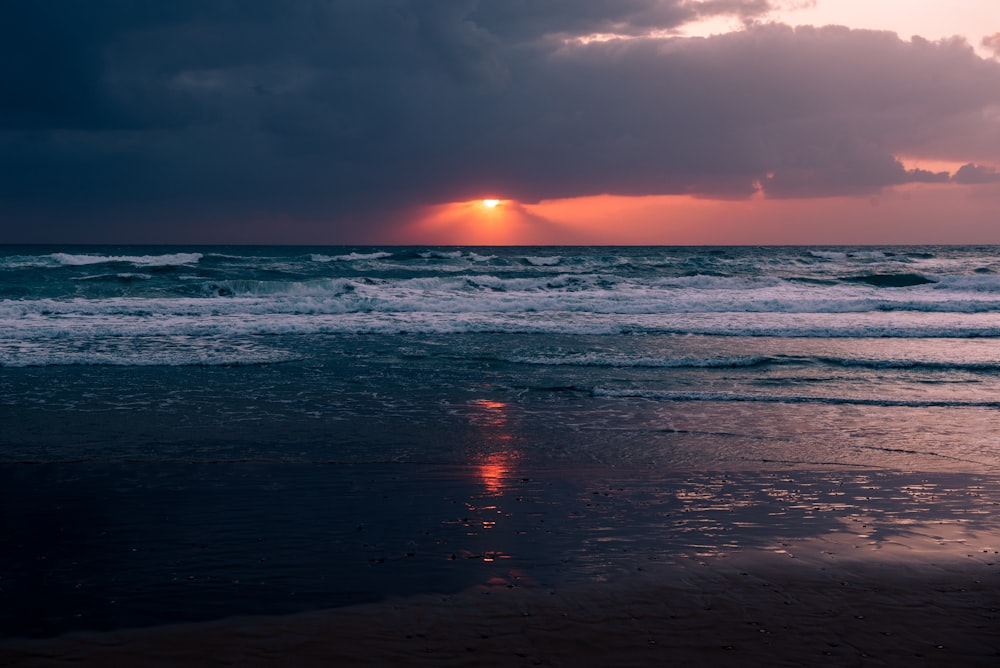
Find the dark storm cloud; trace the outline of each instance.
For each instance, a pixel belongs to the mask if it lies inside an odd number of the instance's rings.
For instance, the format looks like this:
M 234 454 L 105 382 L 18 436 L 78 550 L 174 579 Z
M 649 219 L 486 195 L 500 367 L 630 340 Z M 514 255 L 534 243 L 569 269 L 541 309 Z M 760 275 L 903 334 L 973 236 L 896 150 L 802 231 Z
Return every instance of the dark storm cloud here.
M 767 25 L 706 39 L 633 39 L 583 43 L 572 37 L 612 32 L 633 35 L 672 29 L 696 17 L 724 13 L 750 20 L 770 8 L 764 1 L 604 0 L 178 0 L 163 4 L 125 1 L 15 0 L 0 10 L 0 231 L 8 238 L 23 220 L 49 221 L 55 239 L 60 221 L 101 226 L 213 220 L 357 221 L 379 225 L 377 213 L 419 204 L 468 199 L 491 193 L 527 201 L 576 195 L 690 193 L 707 197 L 742 198 L 761 188 L 772 198 L 865 193 L 905 182 L 947 180 L 948 175 L 905 169 L 895 156 L 921 156 L 990 163 L 1000 159 L 1000 63 L 979 59 L 965 42 L 903 42 L 891 33 Z M 331 228 L 321 240 L 336 240 L 341 233 Z

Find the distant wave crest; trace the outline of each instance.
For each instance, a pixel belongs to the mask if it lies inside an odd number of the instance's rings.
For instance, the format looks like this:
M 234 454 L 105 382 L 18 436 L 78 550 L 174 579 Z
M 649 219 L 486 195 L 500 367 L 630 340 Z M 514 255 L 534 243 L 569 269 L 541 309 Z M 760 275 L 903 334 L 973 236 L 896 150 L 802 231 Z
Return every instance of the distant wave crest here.
M 377 260 L 392 257 L 392 253 L 386 252 L 360 253 L 352 252 L 347 254 L 331 256 L 320 254 L 313 254 L 310 256 L 313 262 L 351 262 Z
M 78 266 L 115 263 L 130 264 L 142 267 L 171 266 L 177 266 L 197 264 L 204 256 L 200 253 L 179 253 L 159 255 L 127 256 L 115 256 L 80 254 L 54 253 L 48 256 L 58 264 L 68 266 Z

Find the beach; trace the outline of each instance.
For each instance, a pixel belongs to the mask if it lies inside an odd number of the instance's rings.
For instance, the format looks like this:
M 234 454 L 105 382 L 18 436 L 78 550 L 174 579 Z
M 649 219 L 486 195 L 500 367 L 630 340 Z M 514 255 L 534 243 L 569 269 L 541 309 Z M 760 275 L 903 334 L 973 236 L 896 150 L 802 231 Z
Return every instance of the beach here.
M 4 0 L 0 6 L 0 660 L 0 668 L 544 666 L 573 668 L 814 666 L 1000 668 L 1000 0 L 183 0 Z
M 13 649 L 7 665 L 30 666 L 93 665 L 263 665 L 561 666 L 588 665 L 638 666 L 683 663 L 696 666 L 739 665 L 834 665 L 993 666 L 998 660 L 996 571 L 976 565 L 885 572 L 887 566 L 841 565 L 831 568 L 769 562 L 765 563 L 677 568 L 664 577 L 615 586 L 594 585 L 550 593 L 491 589 L 444 597 L 424 597 L 288 617 L 238 618 L 219 622 L 103 634 L 82 634 L 46 643 L 26 643 Z
M 364 496 L 382 502 L 382 510 L 339 519 L 356 537 L 335 561 L 327 561 L 325 577 L 341 584 L 366 579 L 373 589 L 414 592 L 325 610 L 308 608 L 279 615 L 230 615 L 203 621 L 94 632 L 74 632 L 43 639 L 8 640 L 1 645 L 5 666 L 214 665 L 652 665 L 682 661 L 694 665 L 995 665 L 1000 655 L 1000 523 L 996 518 L 1000 486 L 994 477 L 965 474 L 920 475 L 857 471 L 783 471 L 657 476 L 586 471 L 572 482 L 557 483 L 553 471 L 509 471 L 483 485 L 482 470 L 419 470 L 420 482 L 402 480 L 399 472 L 353 471 L 348 477 L 366 479 Z M 144 542 L 158 561 L 169 562 L 170 541 L 147 529 Z M 364 542 L 395 521 L 396 545 Z M 267 540 L 295 544 L 301 535 L 271 528 Z M 319 572 L 309 554 L 297 554 L 287 566 Z M 109 533 L 124 533 L 129 513 L 122 511 Z M 457 516 L 448 503 L 464 497 L 466 505 Z M 101 549 L 113 553 L 116 546 L 104 540 Z M 107 616 L 108 626 L 130 625 Z M 141 597 L 132 596 L 131 607 L 141 609 Z M 405 490 L 405 503 L 390 498 Z M 260 562 L 257 578 L 271 567 Z
M 0 260 L 0 665 L 661 665 L 996 665 L 998 661 L 1000 458 L 996 446 L 1000 359 L 1000 251 L 991 247 L 779 248 L 335 248 L 333 247 L 2 247 Z

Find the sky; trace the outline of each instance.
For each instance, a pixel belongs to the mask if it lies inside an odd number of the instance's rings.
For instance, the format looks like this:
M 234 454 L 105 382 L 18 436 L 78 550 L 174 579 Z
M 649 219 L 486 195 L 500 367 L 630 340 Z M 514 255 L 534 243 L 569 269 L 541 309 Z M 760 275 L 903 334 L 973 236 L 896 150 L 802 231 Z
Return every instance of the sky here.
M 6 0 L 0 17 L 0 243 L 586 244 L 853 244 L 1000 243 L 1000 4 L 993 0 L 240 0 L 174 0 L 165 4 L 124 0 Z

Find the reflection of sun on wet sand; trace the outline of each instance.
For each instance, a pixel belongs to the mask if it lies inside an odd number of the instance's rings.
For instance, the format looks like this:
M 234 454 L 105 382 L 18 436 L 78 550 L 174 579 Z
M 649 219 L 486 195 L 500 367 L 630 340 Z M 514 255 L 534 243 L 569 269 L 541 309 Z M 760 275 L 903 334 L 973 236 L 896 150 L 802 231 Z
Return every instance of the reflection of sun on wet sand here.
M 512 441 L 512 436 L 507 430 L 509 405 L 504 402 L 483 399 L 470 402 L 471 413 L 470 421 L 477 429 L 477 436 L 489 450 L 475 458 L 472 463 L 477 476 L 488 493 L 495 495 L 499 494 L 508 486 L 513 467 L 520 457 L 520 452 L 508 447 L 506 442 Z
M 478 475 L 485 489 L 492 494 L 499 494 L 507 487 L 512 471 L 513 466 L 517 461 L 520 454 L 516 451 L 499 451 L 490 453 L 477 460 L 475 466 Z
M 469 420 L 475 425 L 490 430 L 495 430 L 502 433 L 493 436 L 499 435 L 504 438 L 510 438 L 510 434 L 503 434 L 502 432 L 508 421 L 509 404 L 499 401 L 482 399 L 470 402 L 469 406 L 473 410 Z

